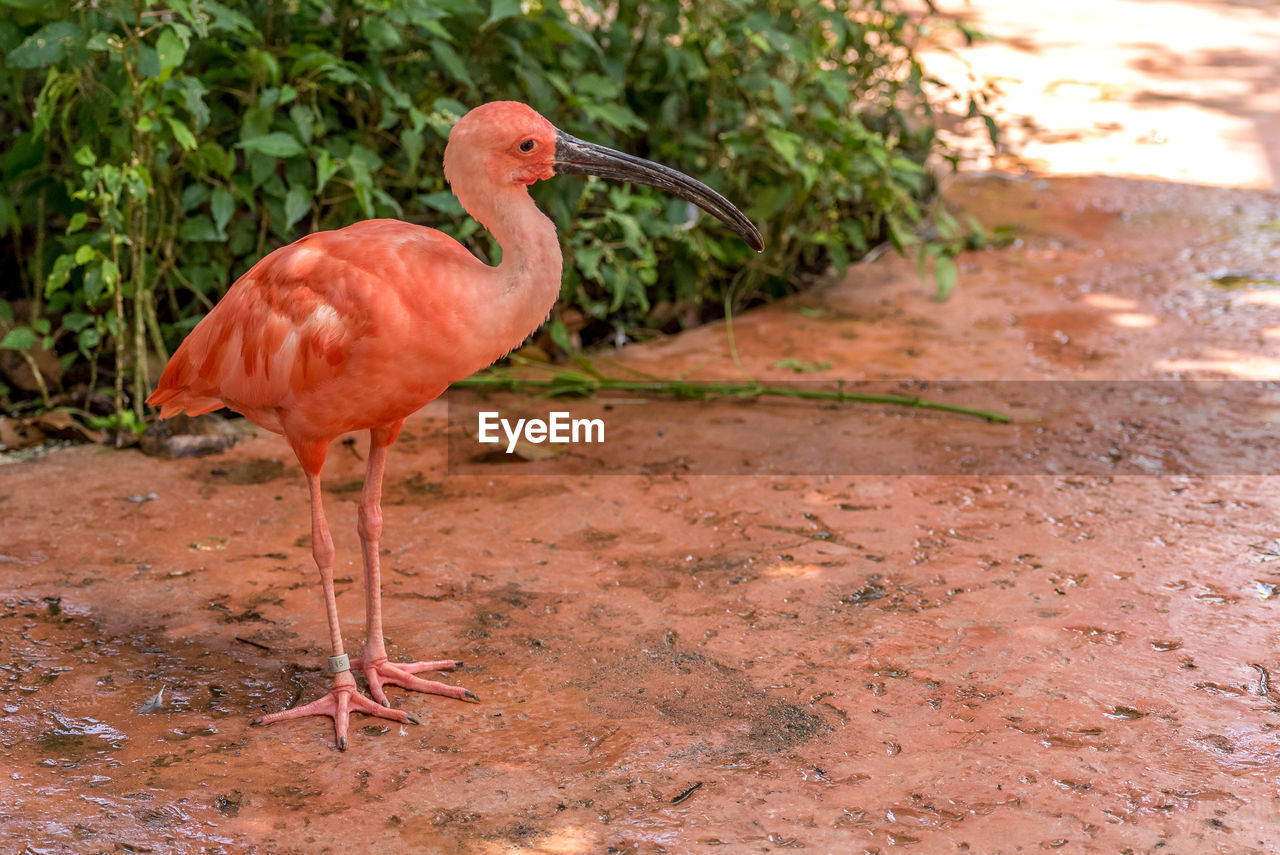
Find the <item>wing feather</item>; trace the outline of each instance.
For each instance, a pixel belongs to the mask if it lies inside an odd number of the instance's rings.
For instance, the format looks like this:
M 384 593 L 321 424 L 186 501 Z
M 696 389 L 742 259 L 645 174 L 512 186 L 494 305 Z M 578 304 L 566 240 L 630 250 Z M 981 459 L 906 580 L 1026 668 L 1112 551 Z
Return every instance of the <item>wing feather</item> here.
M 364 331 L 360 316 L 341 311 L 334 295 L 341 292 L 351 272 L 343 262 L 328 255 L 307 238 L 267 256 L 236 282 L 210 313 L 191 332 L 169 362 L 149 403 L 160 405 L 162 419 L 183 410 L 197 415 L 226 405 L 251 417 L 288 405 L 290 398 L 303 395 L 335 377 L 350 354 L 351 343 Z
M 370 220 L 338 230 L 310 235 L 265 257 L 234 284 L 212 311 L 196 326 L 171 359 L 148 403 L 160 405 L 162 419 L 184 410 L 194 415 L 228 405 L 268 429 L 291 435 L 332 436 L 358 425 L 395 421 L 438 395 L 450 378 L 435 377 L 431 365 L 446 364 L 467 343 L 465 315 L 458 317 L 461 289 L 486 267 L 458 243 L 436 230 L 392 220 Z M 413 371 L 400 370 L 410 358 Z M 398 377 L 392 385 L 383 375 Z

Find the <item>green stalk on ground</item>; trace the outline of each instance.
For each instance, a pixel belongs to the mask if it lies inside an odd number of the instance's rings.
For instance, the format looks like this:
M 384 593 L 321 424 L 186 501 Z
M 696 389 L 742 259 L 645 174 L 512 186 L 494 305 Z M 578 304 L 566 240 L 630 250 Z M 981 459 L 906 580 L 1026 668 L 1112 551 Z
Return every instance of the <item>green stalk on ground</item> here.
M 453 388 L 534 394 L 534 399 L 565 397 L 586 397 L 610 391 L 647 395 L 657 395 L 689 400 L 755 399 L 770 397 L 845 403 L 877 404 L 940 411 L 982 419 L 994 423 L 1008 424 L 1012 421 L 1009 416 L 1000 413 L 936 401 L 911 395 L 851 392 L 839 387 L 842 381 L 837 381 L 834 389 L 798 388 L 765 384 L 757 380 L 735 381 L 693 381 L 680 378 L 661 378 L 638 374 L 642 379 L 628 379 L 605 376 L 584 356 L 575 360 L 577 370 L 514 357 L 513 361 L 521 369 L 540 370 L 551 375 L 546 377 L 529 376 L 510 366 L 495 367 L 454 383 Z

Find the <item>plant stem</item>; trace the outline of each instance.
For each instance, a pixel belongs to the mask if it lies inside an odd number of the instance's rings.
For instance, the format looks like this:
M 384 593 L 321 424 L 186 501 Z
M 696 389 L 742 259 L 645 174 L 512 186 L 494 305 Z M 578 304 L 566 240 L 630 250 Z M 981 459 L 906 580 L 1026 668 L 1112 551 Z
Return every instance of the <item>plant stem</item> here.
M 144 415 L 144 402 L 149 384 L 146 344 L 145 327 L 148 286 L 146 280 L 143 252 L 146 236 L 146 209 L 144 201 L 133 199 L 130 206 L 131 210 L 130 224 L 132 233 L 130 258 L 131 276 L 133 280 L 133 390 L 132 401 L 134 413 L 140 421 Z
M 854 403 L 880 404 L 941 411 L 979 418 L 996 423 L 1010 423 L 1011 419 L 1003 414 L 905 395 L 856 393 L 837 389 L 801 389 L 766 385 L 756 381 L 742 382 L 702 382 L 678 380 L 632 381 L 565 372 L 549 379 L 520 377 L 500 372 L 490 372 L 476 375 L 454 383 L 454 388 L 508 391 L 543 390 L 543 397 L 554 397 L 558 395 L 589 395 L 604 391 L 621 391 L 671 396 L 677 398 L 697 400 L 774 397 Z
M 43 377 L 40 367 L 29 351 L 24 349 L 17 352 L 25 362 L 32 374 L 41 395 L 42 402 L 45 409 L 49 409 L 51 405 L 48 387 Z

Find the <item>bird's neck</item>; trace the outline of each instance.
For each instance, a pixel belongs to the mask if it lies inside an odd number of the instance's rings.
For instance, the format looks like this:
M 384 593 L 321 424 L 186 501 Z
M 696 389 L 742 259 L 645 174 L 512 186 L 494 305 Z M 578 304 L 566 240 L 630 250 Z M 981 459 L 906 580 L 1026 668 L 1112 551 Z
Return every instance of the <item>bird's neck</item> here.
M 492 281 L 496 287 L 492 334 L 502 342 L 508 350 L 517 346 L 545 320 L 560 293 L 562 270 L 562 258 L 559 240 L 553 223 L 534 203 L 524 186 L 505 188 L 503 193 L 475 199 L 459 197 L 464 206 L 494 237 L 502 249 L 502 261 L 493 270 Z

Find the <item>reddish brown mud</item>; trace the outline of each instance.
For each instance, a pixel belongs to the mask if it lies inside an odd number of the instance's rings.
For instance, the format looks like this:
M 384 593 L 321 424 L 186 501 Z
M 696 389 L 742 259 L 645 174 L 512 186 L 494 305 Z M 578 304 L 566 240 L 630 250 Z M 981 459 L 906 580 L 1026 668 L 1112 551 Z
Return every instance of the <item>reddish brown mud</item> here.
M 346 754 L 334 750 L 329 722 L 316 719 L 250 730 L 248 720 L 322 692 L 323 621 L 306 535 L 308 516 L 300 471 L 279 438 L 259 435 L 217 458 L 169 462 L 82 446 L 2 469 L 4 730 L 3 837 L 45 851 L 337 851 L 345 836 L 365 847 L 481 852 L 696 851 L 960 846 L 988 852 L 1047 848 L 1275 852 L 1280 712 L 1274 616 L 1280 585 L 1276 481 L 1263 477 L 799 476 L 448 475 L 442 405 L 411 421 L 391 460 L 386 501 L 386 623 L 394 656 L 463 658 L 457 681 L 482 696 L 478 706 L 393 691 L 394 702 L 425 719 L 417 728 L 359 719 Z M 970 256 L 965 287 L 941 310 L 899 262 L 880 262 L 833 289 L 739 319 L 737 342 L 747 368 L 766 377 L 779 356 L 834 362 L 831 372 L 891 375 L 915 364 L 922 376 L 1167 377 L 1172 370 L 1250 375 L 1274 356 L 1274 320 L 1254 299 L 1270 290 L 1215 288 L 1219 257 L 1259 270 L 1276 257 L 1275 198 L 1097 179 L 964 184 L 959 190 L 1026 224 L 1022 246 Z M 336 444 L 328 468 L 330 518 L 340 543 L 339 600 L 351 646 L 360 641 L 360 580 L 354 527 L 363 449 Z M 725 372 L 722 333 L 709 329 L 626 356 L 645 370 Z M 957 418 L 844 407 L 846 418 L 919 435 L 924 454 Z M 698 405 L 651 403 L 625 415 L 628 428 L 698 420 Z M 738 456 L 704 423 L 681 454 L 702 461 Z M 834 472 L 853 473 L 857 442 L 815 442 Z M 1116 314 L 1153 317 L 1154 327 L 1116 322 Z
M 689 475 L 672 459 L 644 475 L 566 474 L 559 459 L 495 465 L 491 475 L 449 472 L 446 406 L 437 403 L 409 422 L 389 461 L 384 509 L 385 623 L 394 659 L 459 658 L 467 665 L 450 678 L 481 696 L 476 706 L 391 689 L 392 703 L 423 718 L 418 727 L 357 718 L 346 753 L 334 749 L 330 722 L 318 718 L 251 729 L 248 721 L 323 692 L 324 620 L 310 555 L 305 483 L 282 440 L 258 434 L 218 457 L 170 462 L 83 445 L 0 468 L 0 757 L 0 849 L 39 852 L 756 852 L 804 849 L 814 852 L 1277 852 L 1280 821 L 1280 524 L 1280 483 L 1264 475 L 1268 455 L 1222 441 L 1203 451 L 1197 475 L 1137 474 L 1123 455 L 1095 462 L 1087 474 L 1031 475 L 988 468 L 959 476 L 945 439 L 970 424 L 960 417 L 874 407 L 777 405 L 768 419 L 655 401 L 610 412 L 609 431 L 683 430 L 678 456 L 714 472 L 737 471 L 749 430 L 724 443 L 734 417 L 749 425 L 824 419 L 805 449 L 777 448 L 778 475 Z M 758 379 L 795 379 L 779 359 L 829 366 L 804 378 L 1142 380 L 1189 378 L 1280 379 L 1280 200 L 1267 192 L 1097 177 L 962 180 L 949 191 L 987 224 L 1016 226 L 1018 243 L 965 256 L 961 288 L 941 307 L 907 263 L 887 258 L 853 271 L 843 283 L 737 319 L 734 333 L 743 370 Z M 364 439 L 334 446 L 326 472 L 328 510 L 338 548 L 338 600 L 349 650 L 361 642 L 361 575 L 355 528 Z M 722 325 L 623 352 L 627 365 L 658 374 L 737 379 Z M 888 477 L 857 459 L 890 433 L 912 441 L 914 471 L 953 473 Z M 1175 412 L 1168 423 L 1192 433 L 1204 414 Z M 998 386 L 978 406 L 1007 406 Z

